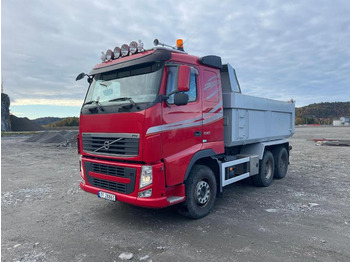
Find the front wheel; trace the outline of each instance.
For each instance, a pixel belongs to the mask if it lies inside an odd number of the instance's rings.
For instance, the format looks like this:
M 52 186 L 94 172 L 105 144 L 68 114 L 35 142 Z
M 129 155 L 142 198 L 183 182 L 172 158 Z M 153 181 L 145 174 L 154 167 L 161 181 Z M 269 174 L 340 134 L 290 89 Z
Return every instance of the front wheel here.
M 217 186 L 215 177 L 213 171 L 209 167 L 202 165 L 194 165 L 185 184 L 186 199 L 183 205 L 179 209 L 180 213 L 188 217 L 195 219 L 201 218 L 209 214 L 215 202 L 217 191 Z
M 274 175 L 274 167 L 275 167 L 273 154 L 270 151 L 266 150 L 260 164 L 259 174 L 252 176 L 252 180 L 255 185 L 255 186 L 262 187 L 266 187 L 270 185 L 273 179 Z

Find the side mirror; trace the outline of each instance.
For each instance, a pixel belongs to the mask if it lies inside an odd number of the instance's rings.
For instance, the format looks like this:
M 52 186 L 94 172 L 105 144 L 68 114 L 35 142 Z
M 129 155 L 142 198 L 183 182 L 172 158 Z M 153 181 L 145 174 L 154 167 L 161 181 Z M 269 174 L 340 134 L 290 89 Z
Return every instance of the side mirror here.
M 185 105 L 187 104 L 189 100 L 189 96 L 187 94 L 181 93 L 176 93 L 174 97 L 174 104 L 178 106 Z
M 76 78 L 76 81 L 80 80 L 84 78 L 86 74 L 84 72 L 80 73 Z
M 178 92 L 185 92 L 189 91 L 190 81 L 190 73 L 191 71 L 189 66 L 185 65 L 181 65 L 179 66 L 178 77 Z

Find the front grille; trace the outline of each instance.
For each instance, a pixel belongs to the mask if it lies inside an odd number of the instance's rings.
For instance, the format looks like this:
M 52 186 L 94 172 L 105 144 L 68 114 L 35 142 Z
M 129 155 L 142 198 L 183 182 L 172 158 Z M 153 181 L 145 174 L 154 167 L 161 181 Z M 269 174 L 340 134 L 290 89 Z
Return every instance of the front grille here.
M 103 174 L 120 177 L 125 177 L 125 168 L 121 167 L 114 166 L 101 164 L 93 163 L 92 164 L 92 171 L 98 173 Z
M 126 193 L 126 184 L 119 183 L 111 181 L 99 179 L 97 178 L 93 178 L 93 186 L 99 187 L 100 188 L 107 189 L 113 191 L 122 193 Z
M 136 176 L 136 172 L 137 172 L 136 168 L 129 168 L 111 165 L 96 163 L 84 161 L 84 168 L 86 177 L 89 184 L 93 186 L 98 188 L 110 190 L 116 192 L 128 194 L 134 192 Z M 112 176 L 117 177 L 130 178 L 130 183 L 126 184 L 127 183 L 120 183 L 104 179 L 97 178 L 90 175 L 89 172 L 94 172 L 99 174 Z
M 83 133 L 82 138 L 83 150 L 90 153 L 100 155 L 115 155 L 127 157 L 137 156 L 139 151 L 139 134 L 112 134 L 106 133 L 108 134 L 100 133 Z

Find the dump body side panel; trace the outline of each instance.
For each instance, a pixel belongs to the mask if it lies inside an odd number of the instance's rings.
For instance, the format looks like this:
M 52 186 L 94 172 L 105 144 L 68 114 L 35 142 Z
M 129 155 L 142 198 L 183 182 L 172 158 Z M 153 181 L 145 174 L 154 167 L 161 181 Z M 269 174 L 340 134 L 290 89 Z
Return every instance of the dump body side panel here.
M 290 102 L 285 102 L 245 95 L 237 93 L 223 93 L 224 117 L 224 138 L 225 146 L 228 147 L 253 143 L 287 138 L 293 135 L 295 131 L 295 104 Z

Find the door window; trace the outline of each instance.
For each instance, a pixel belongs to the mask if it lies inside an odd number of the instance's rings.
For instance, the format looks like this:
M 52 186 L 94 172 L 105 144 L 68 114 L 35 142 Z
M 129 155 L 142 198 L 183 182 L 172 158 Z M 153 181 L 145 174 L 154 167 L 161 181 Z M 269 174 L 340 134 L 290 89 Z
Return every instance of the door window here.
M 190 86 L 189 91 L 185 92 L 185 94 L 188 94 L 189 98 L 189 102 L 193 102 L 197 100 L 197 79 L 196 74 L 197 76 L 198 72 L 195 68 L 191 67 L 190 82 Z M 166 90 L 166 94 L 169 94 L 175 90 L 177 82 L 177 77 L 178 67 L 174 66 L 168 66 L 167 86 Z M 171 95 L 167 101 L 170 105 L 174 103 L 174 95 Z

